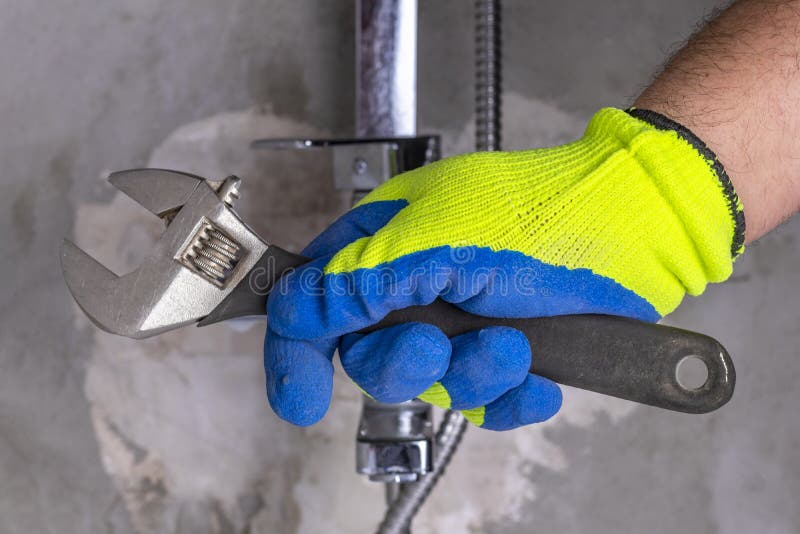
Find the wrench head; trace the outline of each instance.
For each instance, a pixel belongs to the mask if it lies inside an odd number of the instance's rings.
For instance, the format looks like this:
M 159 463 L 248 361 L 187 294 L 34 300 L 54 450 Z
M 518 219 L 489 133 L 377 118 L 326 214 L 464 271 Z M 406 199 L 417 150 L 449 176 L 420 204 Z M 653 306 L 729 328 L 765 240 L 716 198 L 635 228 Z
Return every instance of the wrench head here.
M 130 273 L 118 276 L 70 241 L 64 240 L 61 252 L 61 263 L 64 279 L 75 301 L 95 325 L 108 332 L 136 339 L 145 338 L 198 321 L 213 311 L 246 276 L 268 247 L 218 195 L 214 187 L 202 178 L 182 173 L 157 169 L 139 169 L 112 174 L 111 182 L 150 211 L 169 221 L 167 228 L 140 266 Z

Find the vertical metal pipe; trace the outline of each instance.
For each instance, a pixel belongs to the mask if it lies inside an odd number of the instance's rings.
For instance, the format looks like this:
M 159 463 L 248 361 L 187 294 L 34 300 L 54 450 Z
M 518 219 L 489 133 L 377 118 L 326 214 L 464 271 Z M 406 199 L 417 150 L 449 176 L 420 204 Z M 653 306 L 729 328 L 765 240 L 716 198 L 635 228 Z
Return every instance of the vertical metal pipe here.
M 416 134 L 416 74 L 417 0 L 357 0 L 357 34 L 356 133 L 358 137 L 385 137 L 412 136 Z M 476 2 L 476 68 L 477 74 L 476 93 L 476 144 L 478 150 L 498 150 L 500 145 L 500 51 L 499 0 L 480 1 Z M 436 436 L 435 471 L 421 477 L 419 482 L 399 488 L 395 484 L 387 486 L 387 501 L 393 502 L 378 532 L 408 533 L 412 519 L 442 475 L 466 430 L 466 421 L 460 413 L 448 410 Z
M 417 0 L 357 0 L 356 7 L 356 77 L 356 137 L 399 137 L 416 135 L 416 90 Z M 389 481 L 385 485 L 387 505 L 391 505 L 400 494 L 403 484 Z M 366 192 L 358 191 L 353 194 L 356 202 Z M 396 410 L 402 411 L 410 408 L 397 405 Z M 431 418 L 431 409 L 427 406 L 427 415 Z M 407 532 L 406 528 L 397 532 Z
M 501 37 L 500 0 L 475 0 L 476 28 L 476 150 L 481 151 L 499 150 L 501 145 Z M 435 466 L 434 471 L 422 477 L 418 482 L 405 486 L 389 509 L 377 530 L 377 534 L 396 534 L 407 532 L 414 517 L 444 472 L 462 439 L 468 423 L 460 412 L 448 411 L 437 433 L 434 452 Z
M 416 59 L 417 37 L 417 0 L 358 0 L 357 5 L 356 136 L 361 137 L 391 137 L 416 135 Z
M 442 476 L 460 443 L 466 430 L 467 423 L 462 414 L 456 411 L 447 411 L 437 433 L 435 442 L 436 446 L 434 450 L 435 470 L 425 475 L 417 482 L 405 485 L 402 489 L 400 494 L 392 504 L 388 510 L 377 530 L 377 534 L 402 534 L 410 531 L 410 526 L 414 517 L 434 487 Z

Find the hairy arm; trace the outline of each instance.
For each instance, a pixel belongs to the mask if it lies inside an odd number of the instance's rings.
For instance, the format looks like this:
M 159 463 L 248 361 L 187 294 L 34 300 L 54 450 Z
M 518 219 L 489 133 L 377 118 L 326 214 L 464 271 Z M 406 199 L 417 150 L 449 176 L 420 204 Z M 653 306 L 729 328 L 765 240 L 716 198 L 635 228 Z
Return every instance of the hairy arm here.
M 740 0 L 721 13 L 679 50 L 652 84 L 636 99 L 635 107 L 659 112 L 686 126 L 702 139 L 716 154 L 726 169 L 742 202 L 747 222 L 746 241 L 751 242 L 777 226 L 800 210 L 800 0 Z

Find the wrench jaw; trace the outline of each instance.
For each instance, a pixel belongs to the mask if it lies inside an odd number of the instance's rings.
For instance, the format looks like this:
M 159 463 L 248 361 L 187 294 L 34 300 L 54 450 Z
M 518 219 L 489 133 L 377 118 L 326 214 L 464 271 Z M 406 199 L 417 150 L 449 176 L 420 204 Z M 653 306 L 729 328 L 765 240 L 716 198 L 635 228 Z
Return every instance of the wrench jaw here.
M 106 332 L 140 340 L 181 325 L 164 325 L 161 329 L 144 326 L 150 322 L 153 307 L 146 304 L 147 300 L 142 294 L 133 299 L 130 290 L 137 289 L 135 281 L 140 278 L 139 269 L 121 277 L 112 272 L 72 242 L 65 239 L 62 245 L 61 256 L 62 271 L 69 290 L 79 307 L 95 325 Z
M 163 169 L 145 169 L 133 169 L 114 172 L 109 176 L 108 181 L 118 189 L 150 212 L 162 218 L 166 217 L 170 214 L 176 212 L 187 203 L 191 195 L 206 179 L 187 173 Z
M 72 242 L 66 239 L 62 242 L 61 255 L 61 266 L 63 275 L 68 288 L 74 299 L 80 308 L 95 325 L 104 331 L 130 337 L 136 337 L 139 321 L 134 318 L 120 315 L 121 309 L 110 310 L 108 305 L 116 295 L 107 295 L 106 290 L 114 291 L 119 277 L 114 273 L 98 262 Z
M 211 313 L 248 274 L 267 249 L 267 245 L 254 233 L 218 195 L 223 195 L 227 202 L 231 197 L 231 188 L 238 190 L 238 178 L 210 184 L 201 178 L 172 171 L 143 169 L 112 174 L 112 183 L 150 211 L 166 220 L 168 225 L 152 251 L 135 271 L 119 277 L 69 240 L 63 242 L 61 254 L 62 273 L 73 298 L 94 324 L 106 332 L 136 339 L 147 338 L 200 320 Z M 167 198 L 157 199 L 151 191 L 162 191 Z

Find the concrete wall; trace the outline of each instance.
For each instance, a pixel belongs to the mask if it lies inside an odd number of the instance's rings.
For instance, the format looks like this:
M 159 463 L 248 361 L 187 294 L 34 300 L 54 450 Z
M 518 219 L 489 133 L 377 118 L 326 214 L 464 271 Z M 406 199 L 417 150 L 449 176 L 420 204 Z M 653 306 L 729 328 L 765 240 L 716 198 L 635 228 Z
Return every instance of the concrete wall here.
M 242 211 L 265 236 L 298 249 L 347 205 L 331 188 L 327 155 L 253 152 L 248 141 L 266 136 L 350 134 L 352 129 L 353 13 L 351 1 L 150 0 L 46 2 L 0 0 L 0 216 L 3 228 L 0 297 L 0 533 L 307 533 L 368 532 L 382 512 L 382 490 L 353 474 L 353 441 L 359 396 L 339 371 L 334 404 L 324 423 L 302 431 L 278 421 L 266 407 L 260 358 L 263 323 L 188 328 L 140 343 L 107 335 L 91 326 L 73 304 L 60 277 L 57 252 L 62 236 L 69 236 L 119 271 L 134 267 L 160 226 L 101 180 L 107 171 L 149 164 L 183 169 L 215 177 L 235 172 L 246 180 Z M 800 460 L 800 367 L 796 346 L 800 320 L 800 219 L 754 245 L 737 264 L 733 280 L 687 301 L 670 322 L 714 335 L 727 345 L 740 371 L 737 393 L 728 407 L 710 416 L 682 416 L 574 390 L 567 391 L 564 412 L 549 423 L 503 435 L 472 429 L 447 475 L 416 523 L 416 532 L 793 533 L 800 531 Z M 505 1 L 506 148 L 542 146 L 575 138 L 595 108 L 629 103 L 671 49 L 715 3 L 711 0 Z M 420 1 L 420 131 L 443 133 L 448 154 L 466 151 L 472 146 L 472 3 L 456 0 Z

